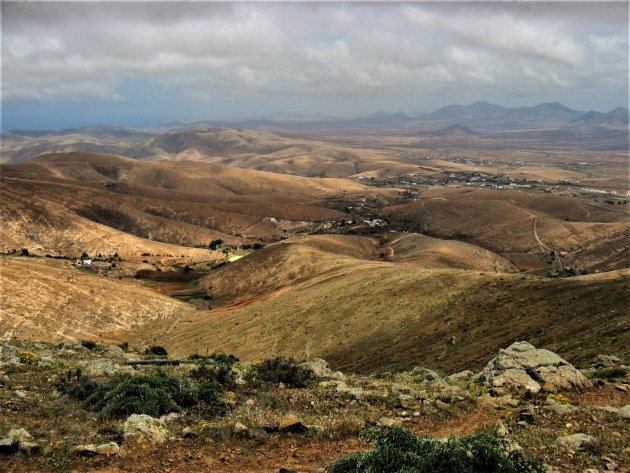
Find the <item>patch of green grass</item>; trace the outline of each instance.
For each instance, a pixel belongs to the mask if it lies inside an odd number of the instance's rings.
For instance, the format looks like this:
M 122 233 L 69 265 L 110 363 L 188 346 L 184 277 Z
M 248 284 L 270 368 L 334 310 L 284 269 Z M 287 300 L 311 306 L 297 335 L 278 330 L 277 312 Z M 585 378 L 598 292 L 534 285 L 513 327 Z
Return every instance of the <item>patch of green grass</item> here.
M 234 252 L 229 255 L 228 260 L 229 262 L 233 262 L 246 256 L 253 252 L 252 251 L 242 250 L 243 251 L 238 251 Z
M 196 279 L 189 281 L 186 287 L 189 288 L 196 288 L 200 285 L 200 281 L 199 279 Z
M 609 368 L 604 368 L 593 371 L 587 373 L 586 377 L 590 379 L 613 379 L 626 376 L 628 372 L 625 368 L 619 367 L 611 367 Z
M 395 473 L 532 473 L 545 471 L 541 463 L 536 460 L 528 458 L 520 451 L 508 451 L 508 441 L 491 436 L 475 434 L 462 437 L 452 437 L 445 441 L 429 437 L 417 437 L 408 430 L 399 426 L 381 429 L 370 429 L 362 436 L 376 443 L 372 451 L 350 454 L 335 461 L 328 468 L 328 473 L 378 473 L 382 472 Z

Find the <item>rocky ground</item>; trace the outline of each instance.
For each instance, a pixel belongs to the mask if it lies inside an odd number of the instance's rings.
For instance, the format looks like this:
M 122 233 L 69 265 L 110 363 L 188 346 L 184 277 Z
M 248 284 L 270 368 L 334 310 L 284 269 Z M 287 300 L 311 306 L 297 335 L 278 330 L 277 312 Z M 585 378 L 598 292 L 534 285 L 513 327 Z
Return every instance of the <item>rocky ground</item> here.
M 405 372 L 358 376 L 332 370 L 324 360 L 315 359 L 299 365 L 283 360 L 246 366 L 225 355 L 198 357 L 173 365 L 138 364 L 167 358 L 160 351 L 85 342 L 54 345 L 12 341 L 0 345 L 0 464 L 5 472 L 85 471 L 118 472 L 138 471 L 307 472 L 323 471 L 339 456 L 373 448 L 360 434 L 371 427 L 404 426 L 417 435 L 441 438 L 477 433 L 500 437 L 510 449 L 522 449 L 528 457 L 537 458 L 548 472 L 628 472 L 630 465 L 630 382 L 624 361 L 610 355 L 601 355 L 581 371 L 553 353 L 520 341 L 499 352 L 479 374 L 468 371 L 447 375 L 421 366 Z M 176 403 L 151 398 L 156 380 L 167 380 Z M 121 390 L 118 382 L 144 380 L 150 387 L 136 383 Z M 112 404 L 121 401 L 123 408 L 114 410 Z M 99 386 L 119 387 L 99 391 Z

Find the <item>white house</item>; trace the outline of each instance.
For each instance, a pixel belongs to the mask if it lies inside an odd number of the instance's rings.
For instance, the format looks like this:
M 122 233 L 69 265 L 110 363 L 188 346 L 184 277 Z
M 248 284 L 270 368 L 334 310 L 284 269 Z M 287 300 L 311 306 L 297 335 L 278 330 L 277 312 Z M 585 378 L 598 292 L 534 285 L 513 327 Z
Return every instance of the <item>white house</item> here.
M 90 259 L 82 259 L 80 258 L 76 260 L 75 264 L 78 266 L 84 265 L 86 266 L 90 266 L 92 262 L 92 260 Z

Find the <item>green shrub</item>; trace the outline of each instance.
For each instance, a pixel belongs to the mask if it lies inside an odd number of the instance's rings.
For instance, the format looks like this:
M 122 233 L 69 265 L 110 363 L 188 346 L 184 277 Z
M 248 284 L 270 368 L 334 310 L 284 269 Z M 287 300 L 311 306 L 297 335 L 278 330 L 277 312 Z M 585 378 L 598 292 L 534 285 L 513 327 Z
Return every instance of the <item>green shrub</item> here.
M 471 435 L 463 437 L 452 437 L 445 442 L 429 437 L 416 437 L 409 430 L 399 427 L 392 427 L 367 431 L 367 436 L 375 441 L 375 447 L 372 451 L 351 454 L 334 461 L 327 470 L 330 473 L 478 473 L 522 473 L 545 472 L 540 462 L 528 458 L 520 451 L 507 452 L 508 441 L 485 435 Z
M 610 367 L 608 368 L 604 368 L 600 369 L 587 373 L 587 377 L 591 379 L 613 379 L 626 376 L 627 372 L 626 368 L 618 367 Z
M 121 417 L 133 414 L 146 414 L 156 417 L 178 408 L 198 407 L 208 414 L 221 414 L 224 410 L 224 406 L 221 386 L 215 380 L 205 380 L 199 381 L 192 378 L 179 378 L 160 370 L 149 373 L 132 377 L 126 376 L 119 376 L 105 382 L 97 383 L 82 391 L 77 390 L 77 398 L 85 399 L 85 406 L 94 411 L 100 411 L 105 415 L 111 417 Z
M 204 362 L 204 363 L 209 362 L 231 366 L 240 361 L 239 358 L 232 354 L 218 353 L 214 353 L 211 355 L 200 355 L 196 353 L 189 356 L 189 360 L 200 360 Z
M 171 395 L 172 389 L 160 383 L 154 383 L 150 376 L 140 376 L 135 378 L 123 379 L 118 378 L 101 384 L 91 396 L 87 398 L 86 403 L 92 410 L 101 411 L 107 416 L 116 417 L 127 416 L 131 414 L 147 414 L 155 417 L 169 412 L 175 405 Z
M 83 375 L 80 369 L 76 369 L 75 371 L 68 371 L 66 374 L 55 386 L 58 391 L 71 397 L 83 401 L 93 394 L 99 385 L 99 382 L 88 376 Z
M 315 375 L 310 369 L 302 367 L 292 358 L 279 356 L 267 359 L 256 366 L 255 371 L 257 378 L 265 382 L 278 383 L 283 383 L 289 387 L 305 387 L 308 382 L 315 379 Z
M 145 350 L 145 354 L 148 355 L 154 355 L 167 357 L 168 353 L 166 349 L 160 346 L 150 346 Z
M 98 347 L 98 345 L 96 342 L 89 340 L 82 340 L 80 343 L 83 347 L 89 350 L 92 350 Z
M 119 346 L 122 350 L 127 351 L 129 348 L 129 343 L 127 342 L 123 342 L 119 344 L 118 343 L 118 348 Z
M 235 374 L 230 365 L 222 364 L 211 365 L 205 364 L 200 366 L 191 372 L 190 376 L 196 380 L 201 381 L 213 381 L 224 387 L 231 389 L 236 386 L 236 382 Z

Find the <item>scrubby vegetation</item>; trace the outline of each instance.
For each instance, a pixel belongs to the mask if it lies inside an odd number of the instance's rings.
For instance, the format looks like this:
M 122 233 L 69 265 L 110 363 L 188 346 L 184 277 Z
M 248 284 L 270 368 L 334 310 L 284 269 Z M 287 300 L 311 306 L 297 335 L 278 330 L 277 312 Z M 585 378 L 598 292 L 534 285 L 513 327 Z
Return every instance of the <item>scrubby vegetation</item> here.
M 375 430 L 369 430 L 362 436 L 375 441 L 375 448 L 371 451 L 352 454 L 334 461 L 328 468 L 328 473 L 478 473 L 524 473 L 545 471 L 540 462 L 528 458 L 519 450 L 509 451 L 510 444 L 506 441 L 492 436 L 476 434 L 462 437 L 454 437 L 444 441 L 430 437 L 416 437 L 409 430 L 399 427 L 391 427 Z
M 87 350 L 92 350 L 98 347 L 98 345 L 96 342 L 89 340 L 83 340 L 80 342 L 83 347 L 89 349 Z
M 267 359 L 263 361 L 255 367 L 255 374 L 258 379 L 265 382 L 276 383 L 282 383 L 289 387 L 297 388 L 306 386 L 308 382 L 316 379 L 314 374 L 310 369 L 300 366 L 293 358 L 280 356 Z
M 198 407 L 206 413 L 215 415 L 222 413 L 225 409 L 223 398 L 223 387 L 213 378 L 180 378 L 159 370 L 135 376 L 119 375 L 110 380 L 99 382 L 78 372 L 68 374 L 58 388 L 62 392 L 82 401 L 88 409 L 101 412 L 108 417 L 122 417 L 132 414 L 145 414 L 157 416 L 182 408 Z
M 606 368 L 603 368 L 587 373 L 587 377 L 591 379 L 613 379 L 623 377 L 628 373 L 628 370 L 623 367 L 610 367 Z
M 145 351 L 145 354 L 148 355 L 164 356 L 164 357 L 168 356 L 168 352 L 167 351 L 164 347 L 160 346 L 154 346 L 156 345 L 148 347 Z

